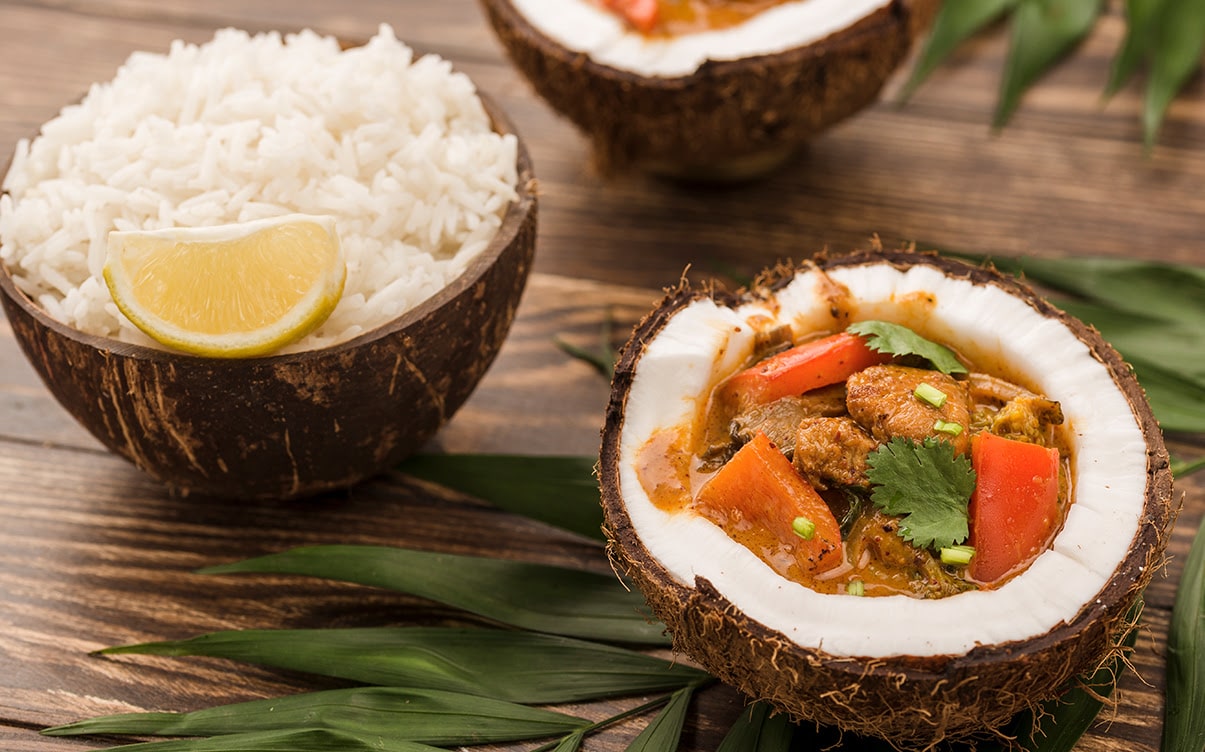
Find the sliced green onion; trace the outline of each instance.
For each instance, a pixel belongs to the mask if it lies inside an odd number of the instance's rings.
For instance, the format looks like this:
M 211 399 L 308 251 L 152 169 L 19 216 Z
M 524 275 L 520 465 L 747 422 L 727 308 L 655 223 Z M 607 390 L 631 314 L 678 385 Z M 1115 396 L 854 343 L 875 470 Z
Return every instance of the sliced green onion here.
M 847 585 L 846 590 L 849 595 L 858 596 L 863 596 L 865 592 L 864 582 L 861 580 L 852 580 Z
M 973 557 L 975 553 L 974 547 L 967 545 L 957 545 L 953 546 L 940 548 L 940 557 L 943 564 L 954 565 L 964 565 L 969 563 Z
M 939 419 L 938 419 L 933 426 L 933 430 L 953 436 L 959 435 L 965 428 L 960 424 L 955 422 L 949 422 Z
M 948 398 L 946 393 L 926 382 L 923 382 L 914 389 L 914 395 L 921 401 L 935 408 L 940 409 L 946 402 Z
M 816 527 L 814 522 L 807 518 L 801 516 L 794 519 L 792 523 L 792 529 L 796 535 L 805 540 L 811 540 L 815 533 Z

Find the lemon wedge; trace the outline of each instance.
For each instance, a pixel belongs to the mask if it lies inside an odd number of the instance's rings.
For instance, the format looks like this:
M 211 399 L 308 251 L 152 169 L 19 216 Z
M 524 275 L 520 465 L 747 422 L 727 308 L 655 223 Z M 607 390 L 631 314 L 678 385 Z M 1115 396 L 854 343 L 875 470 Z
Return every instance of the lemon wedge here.
M 295 214 L 241 223 L 206 227 L 110 232 L 103 276 L 119 309 L 141 330 L 163 345 L 194 354 L 212 357 L 247 357 L 268 354 L 305 336 L 327 319 L 341 296 L 347 272 L 333 217 Z

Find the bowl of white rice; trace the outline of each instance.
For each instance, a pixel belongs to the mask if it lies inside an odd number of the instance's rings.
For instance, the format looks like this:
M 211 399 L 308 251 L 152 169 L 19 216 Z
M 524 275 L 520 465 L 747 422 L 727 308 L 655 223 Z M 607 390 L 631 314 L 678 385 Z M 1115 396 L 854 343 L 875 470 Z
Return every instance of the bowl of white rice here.
M 534 255 L 537 207 L 531 161 L 512 125 L 466 76 L 435 55 L 417 56 L 384 25 L 374 37 L 357 47 L 308 31 L 289 35 L 222 30 L 202 45 L 175 42 L 167 53 L 135 52 L 118 71 L 17 146 L 0 185 L 0 299 L 20 346 L 58 401 L 104 444 L 178 492 L 251 498 L 293 498 L 346 487 L 387 469 L 425 444 L 465 401 L 490 365 L 510 328 Z M 120 313 L 102 277 L 109 232 L 229 224 L 299 213 L 334 216 L 347 268 L 344 292 L 327 321 L 302 339 L 269 357 L 211 359 L 170 351 L 149 338 Z

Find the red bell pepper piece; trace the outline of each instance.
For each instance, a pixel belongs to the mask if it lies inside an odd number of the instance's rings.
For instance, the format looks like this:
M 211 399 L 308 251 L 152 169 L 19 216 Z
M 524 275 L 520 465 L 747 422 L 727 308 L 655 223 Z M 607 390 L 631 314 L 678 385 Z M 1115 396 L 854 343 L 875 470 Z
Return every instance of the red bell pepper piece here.
M 695 500 L 695 509 L 724 529 L 734 540 L 747 546 L 783 575 L 790 576 L 790 572 L 781 570 L 783 560 L 793 560 L 802 573 L 820 573 L 838 566 L 843 560 L 840 527 L 830 508 L 814 489 L 794 468 L 791 462 L 762 432 L 742 448 L 702 486 Z M 794 525 L 798 518 L 806 520 L 801 526 L 813 526 L 807 538 L 796 532 Z
M 604 6 L 623 17 L 629 24 L 642 33 L 648 33 L 652 31 L 658 19 L 658 0 L 603 0 Z
M 972 438 L 971 459 L 976 475 L 976 486 L 969 505 L 969 542 L 975 551 L 970 567 L 970 576 L 979 582 L 990 583 L 1000 580 L 1034 558 L 1047 547 L 1059 522 L 1059 453 L 1057 449 L 1005 438 L 981 431 Z
M 843 332 L 823 338 L 804 343 L 772 356 L 731 377 L 724 388 L 744 404 L 762 404 L 844 381 L 855 373 L 868 367 L 888 362 L 893 356 L 870 349 L 863 336 L 848 332 Z

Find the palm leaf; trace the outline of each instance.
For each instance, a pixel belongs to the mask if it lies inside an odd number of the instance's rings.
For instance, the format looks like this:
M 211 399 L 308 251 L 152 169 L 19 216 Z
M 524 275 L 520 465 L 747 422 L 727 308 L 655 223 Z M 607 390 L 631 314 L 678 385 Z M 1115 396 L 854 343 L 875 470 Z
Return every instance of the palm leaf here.
M 598 343 L 595 347 L 590 349 L 577 346 L 560 337 L 554 337 L 553 342 L 561 350 L 572 357 L 588 364 L 608 380 L 612 378 L 619 353 L 614 345 L 614 316 L 608 310 L 602 322 Z
M 1174 478 L 1181 479 L 1187 477 L 1192 474 L 1205 469 L 1205 456 L 1192 461 L 1184 460 L 1172 457 L 1171 462 L 1171 468 Z
M 981 1 L 944 2 L 934 22 L 934 25 L 908 78 L 901 91 L 901 98 L 905 100 L 910 97 L 924 80 L 963 42 L 975 34 L 1003 17 L 1015 7 L 1019 0 L 981 0 Z
M 1205 5 L 1199 0 L 1165 0 L 1162 13 L 1159 18 L 1152 47 L 1153 53 L 1143 115 L 1144 135 L 1147 146 L 1153 145 L 1171 102 L 1201 63 L 1202 51 L 1205 46 Z
M 1195 385 L 1205 398 L 1205 313 L 1195 321 L 1188 318 L 1172 321 L 1150 317 L 1091 302 L 1068 299 L 1055 301 L 1058 306 L 1068 313 L 1096 327 L 1102 336 L 1138 368 L 1138 362 L 1170 372 L 1189 385 Z
M 593 476 L 596 458 L 568 456 L 472 455 L 448 455 L 424 454 L 410 458 L 399 465 L 398 469 L 405 473 L 487 501 L 502 509 L 556 526 L 584 536 L 602 540 L 602 515 L 598 483 Z
M 583 742 L 585 734 L 582 732 L 575 732 L 563 738 L 556 746 L 552 748 L 552 752 L 578 752 Z
M 1170 321 L 1187 319 L 1193 323 L 1205 320 L 1205 267 L 1181 264 L 1090 256 L 1013 258 L 964 254 L 951 254 L 982 261 L 989 261 L 999 270 L 1020 275 L 1050 289 L 1117 309 Z
M 790 750 L 795 727 L 784 714 L 774 713 L 765 702 L 756 702 L 749 706 L 737 719 L 719 746 L 717 752 L 786 752 Z
M 436 747 L 414 742 L 350 732 L 319 729 L 298 729 L 286 731 L 252 732 L 204 738 L 143 742 L 107 748 L 106 752 L 446 752 Z
M 944 59 L 965 41 L 1000 18 L 1008 18 L 1011 26 L 1010 47 L 1005 63 L 992 124 L 1001 128 L 1016 110 L 1024 93 L 1075 47 L 1091 31 L 1106 5 L 1101 0 L 961 0 L 942 3 L 932 30 L 902 90 L 902 99 L 907 99 Z M 1115 56 L 1103 91 L 1106 97 L 1115 93 L 1145 61 L 1150 65 L 1142 119 L 1145 143 L 1149 148 L 1155 141 L 1169 105 L 1200 65 L 1205 42 L 1205 5 L 1198 0 L 1126 0 L 1126 35 Z
M 1126 33 L 1121 46 L 1114 58 L 1109 81 L 1105 90 L 1106 96 L 1111 96 L 1117 92 L 1131 76 L 1150 52 L 1156 24 L 1164 10 L 1165 0 L 1126 0 Z
M 570 732 L 587 725 L 588 721 L 561 713 L 474 695 L 425 689 L 389 687 L 360 687 L 304 693 L 285 697 L 230 704 L 184 713 L 129 713 L 97 717 L 45 730 L 46 735 L 61 736 L 100 734 L 186 736 L 206 736 L 311 728 L 443 745 L 465 745 L 541 738 Z
M 1011 41 L 993 124 L 997 127 L 1003 126 L 1013 114 L 1024 92 L 1057 61 L 1074 49 L 1093 27 L 1102 7 L 1102 0 L 1021 0 L 1012 15 Z
M 1196 434 L 1205 432 L 1205 391 L 1199 384 L 1189 381 L 1173 369 L 1146 361 L 1136 356 L 1127 356 L 1163 431 Z
M 1162 748 L 1162 752 L 1198 752 L 1205 748 L 1205 708 L 1200 700 L 1205 696 L 1205 525 L 1196 532 L 1178 587 L 1169 630 L 1167 648 L 1167 683 Z
M 210 574 L 253 573 L 293 574 L 339 580 L 404 592 L 461 609 L 509 625 L 533 631 L 584 638 L 656 645 L 668 645 L 663 626 L 648 616 L 643 596 L 611 575 L 526 562 L 375 546 L 334 545 L 296 548 L 289 551 L 200 570 Z
M 216 632 L 184 640 L 146 643 L 104 649 L 100 653 L 216 657 L 385 686 L 421 687 L 481 695 L 519 703 L 565 703 L 619 695 L 674 689 L 707 675 L 688 666 L 613 646 L 539 633 L 504 630 L 440 627 L 383 627 L 297 630 L 245 630 Z
M 627 752 L 676 752 L 685 722 L 686 714 L 695 686 L 689 685 L 674 692 L 665 706 L 627 748 Z

